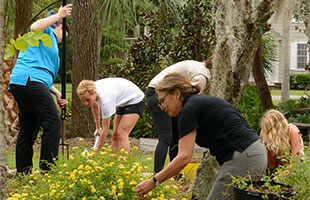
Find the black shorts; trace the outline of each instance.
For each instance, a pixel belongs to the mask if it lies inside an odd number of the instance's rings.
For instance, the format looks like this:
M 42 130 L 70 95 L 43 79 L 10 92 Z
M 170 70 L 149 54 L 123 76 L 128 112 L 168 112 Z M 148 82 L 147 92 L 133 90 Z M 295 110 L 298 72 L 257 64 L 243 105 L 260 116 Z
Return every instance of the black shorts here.
M 144 109 L 145 103 L 145 99 L 143 99 L 143 100 L 136 104 L 129 105 L 122 107 L 120 107 L 116 108 L 116 114 L 120 115 L 131 114 L 135 113 L 139 115 L 141 119 L 143 116 Z

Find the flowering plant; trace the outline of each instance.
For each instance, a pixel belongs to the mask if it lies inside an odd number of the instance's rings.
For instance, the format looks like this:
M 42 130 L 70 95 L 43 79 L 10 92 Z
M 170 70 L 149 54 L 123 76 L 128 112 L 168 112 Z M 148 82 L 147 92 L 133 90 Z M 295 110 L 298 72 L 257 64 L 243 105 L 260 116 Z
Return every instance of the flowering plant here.
M 53 167 L 51 172 L 43 173 L 36 169 L 32 174 L 9 180 L 8 184 L 10 188 L 8 194 L 8 200 L 18 200 L 25 199 L 30 200 L 41 199 L 45 200 L 54 199 L 71 200 L 76 199 L 80 199 L 84 200 L 89 199 L 98 199 L 102 200 L 107 199 L 153 199 L 172 199 L 178 195 L 179 185 L 172 184 L 174 179 L 168 180 L 143 197 L 135 192 L 135 186 L 143 180 L 149 178 L 153 175 L 150 169 L 146 166 L 136 162 L 138 151 L 137 147 L 132 148 L 131 154 L 123 150 L 118 152 L 105 145 L 99 153 L 93 150 L 84 153 L 84 148 L 82 144 L 80 147 L 74 147 L 68 159 L 58 159 L 57 166 Z M 147 158 L 148 162 L 153 159 Z

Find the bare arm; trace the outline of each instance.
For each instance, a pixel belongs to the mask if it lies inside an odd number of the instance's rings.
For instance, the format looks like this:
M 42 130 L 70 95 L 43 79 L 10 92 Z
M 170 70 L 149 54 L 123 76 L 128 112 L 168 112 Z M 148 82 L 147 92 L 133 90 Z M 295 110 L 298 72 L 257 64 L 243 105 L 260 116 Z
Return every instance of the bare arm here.
M 196 130 L 194 130 L 180 139 L 179 142 L 179 150 L 178 154 L 169 165 L 157 174 L 156 174 L 155 178 L 161 183 L 177 174 L 178 173 L 190 162 L 193 153 L 196 135 Z M 136 186 L 136 192 L 137 192 L 142 195 L 146 194 L 150 191 L 155 187 L 154 181 L 151 179 L 149 179 L 142 182 Z
M 109 132 L 110 123 L 111 119 L 111 117 L 103 119 L 102 120 L 102 129 L 100 133 L 100 138 L 97 149 L 99 150 L 102 148 L 102 144 L 103 145 L 106 138 Z
M 62 95 L 58 90 L 56 87 L 52 86 L 51 85 L 50 92 L 56 96 L 57 102 L 59 106 L 61 109 L 65 107 L 64 106 L 69 102 L 65 99 L 62 99 Z
M 96 126 L 96 132 L 98 129 L 98 133 L 97 134 L 95 131 L 94 136 L 96 136 L 98 134 L 99 134 L 100 128 L 101 130 L 100 119 L 100 109 L 99 105 L 95 102 L 94 101 L 92 108 L 92 112 Z
M 92 113 L 95 121 L 96 127 L 96 131 L 95 129 L 94 136 L 95 136 L 99 134 L 100 136 L 99 142 L 97 148 L 97 150 L 99 150 L 101 149 L 104 142 L 108 134 L 110 125 L 111 117 L 103 119 L 102 120 L 102 128 L 101 130 L 100 119 L 100 108 L 98 104 L 96 103 L 94 103 L 92 107 Z
M 300 137 L 301 137 L 300 134 L 300 130 L 294 125 L 292 126 L 291 126 L 289 138 L 290 143 L 291 147 L 291 152 L 294 154 L 298 154 L 300 150 L 301 146 Z
M 44 31 L 47 28 L 53 24 L 54 24 L 60 20 L 61 20 L 66 17 L 70 15 L 71 15 L 72 9 L 72 4 L 68 4 L 63 7 L 61 6 L 59 9 L 57 14 L 49 16 L 49 17 L 41 19 L 33 23 L 30 28 L 31 31 L 38 30 Z

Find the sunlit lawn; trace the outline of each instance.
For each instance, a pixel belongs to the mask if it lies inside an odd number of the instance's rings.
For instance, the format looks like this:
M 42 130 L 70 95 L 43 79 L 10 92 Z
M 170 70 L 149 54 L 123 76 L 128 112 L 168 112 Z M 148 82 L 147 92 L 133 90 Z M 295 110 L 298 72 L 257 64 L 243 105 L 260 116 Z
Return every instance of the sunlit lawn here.
M 310 91 L 308 90 L 290 90 L 290 95 L 295 96 L 306 96 L 307 94 L 310 95 Z M 281 90 L 270 90 L 272 96 L 280 96 L 281 94 Z

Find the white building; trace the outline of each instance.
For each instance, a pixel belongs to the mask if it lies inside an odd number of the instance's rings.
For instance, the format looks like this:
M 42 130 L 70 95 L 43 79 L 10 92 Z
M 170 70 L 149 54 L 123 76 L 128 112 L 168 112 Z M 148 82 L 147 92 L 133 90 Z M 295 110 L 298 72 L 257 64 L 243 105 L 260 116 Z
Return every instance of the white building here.
M 289 45 L 290 49 L 289 48 L 290 55 L 289 59 L 290 67 L 290 74 L 298 74 L 309 73 L 304 69 L 308 61 L 309 57 L 308 49 L 307 45 L 308 39 L 304 32 L 305 28 L 303 23 L 297 22 L 292 19 L 290 29 Z M 274 63 L 274 74 L 267 76 L 268 83 L 272 85 L 276 83 L 281 83 L 284 64 L 284 55 L 281 54 L 281 48 L 283 48 L 282 40 L 282 36 L 283 32 L 282 29 L 283 17 L 273 17 L 270 21 L 271 26 L 271 30 L 276 39 L 276 54 L 278 58 L 278 61 Z

